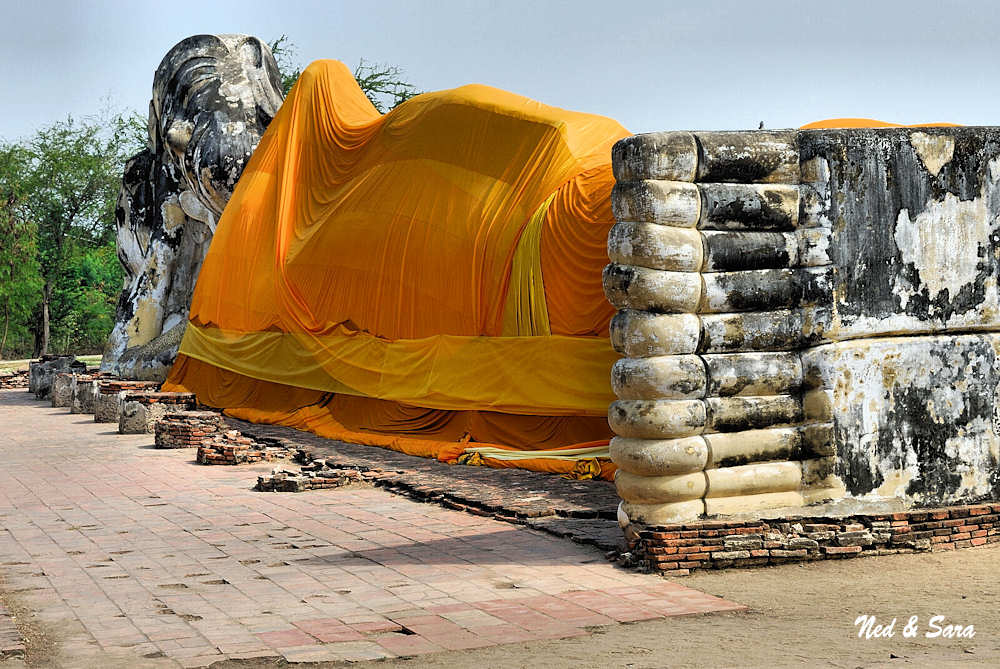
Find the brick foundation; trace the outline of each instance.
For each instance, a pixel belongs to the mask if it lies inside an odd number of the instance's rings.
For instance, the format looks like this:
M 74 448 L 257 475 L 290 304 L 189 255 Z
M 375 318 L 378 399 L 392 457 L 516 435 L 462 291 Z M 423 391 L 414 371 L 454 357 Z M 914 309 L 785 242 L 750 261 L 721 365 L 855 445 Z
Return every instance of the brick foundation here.
M 155 447 L 160 448 L 197 448 L 203 445 L 215 436 L 226 431 L 227 427 L 220 413 L 209 411 L 179 411 L 165 414 L 161 420 L 157 422 L 154 429 L 155 437 Z
M 152 392 L 145 391 L 133 392 L 126 391 L 122 399 L 119 418 L 119 432 L 123 434 L 153 433 L 157 422 L 168 413 L 196 409 L 196 399 L 194 393 Z
M 937 551 L 977 546 L 1000 541 L 1000 504 L 982 504 L 933 509 L 924 509 L 886 514 L 856 515 L 844 517 L 793 517 L 740 522 L 708 521 L 695 523 L 626 528 L 631 556 L 652 570 L 671 575 L 684 575 L 695 569 L 746 567 L 802 561 L 880 555 L 904 552 Z
M 119 422 L 121 403 L 126 393 L 133 392 L 140 392 L 145 391 L 154 392 L 158 390 L 159 384 L 155 382 L 112 379 L 99 379 L 98 384 L 98 393 L 95 400 L 95 422 L 102 423 L 115 423 Z

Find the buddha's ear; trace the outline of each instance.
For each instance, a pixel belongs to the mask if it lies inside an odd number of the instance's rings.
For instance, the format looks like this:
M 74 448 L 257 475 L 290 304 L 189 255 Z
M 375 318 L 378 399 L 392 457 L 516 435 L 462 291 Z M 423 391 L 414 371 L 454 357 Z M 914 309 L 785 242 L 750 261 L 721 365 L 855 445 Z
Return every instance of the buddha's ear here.
M 190 121 L 182 120 L 174 120 L 164 134 L 168 144 L 174 151 L 180 154 L 184 153 L 193 133 L 194 127 Z

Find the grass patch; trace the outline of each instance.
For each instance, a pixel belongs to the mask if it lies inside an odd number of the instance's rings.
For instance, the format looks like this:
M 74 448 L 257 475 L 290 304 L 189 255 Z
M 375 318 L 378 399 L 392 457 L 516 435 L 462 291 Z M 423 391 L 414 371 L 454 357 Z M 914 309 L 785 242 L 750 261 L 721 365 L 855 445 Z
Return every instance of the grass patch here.
M 31 359 L 25 359 L 23 360 L 0 360 L 0 371 L 14 371 L 20 369 L 26 369 Z M 96 355 L 91 355 L 77 356 L 77 359 L 82 361 L 89 366 L 94 366 L 100 363 L 102 356 L 98 354 Z

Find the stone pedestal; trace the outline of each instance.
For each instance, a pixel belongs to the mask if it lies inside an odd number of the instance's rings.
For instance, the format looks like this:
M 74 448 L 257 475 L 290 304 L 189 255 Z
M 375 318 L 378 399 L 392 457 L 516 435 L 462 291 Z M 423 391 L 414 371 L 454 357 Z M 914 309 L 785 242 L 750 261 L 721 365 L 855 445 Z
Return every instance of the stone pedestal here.
M 155 382 L 128 381 L 115 379 L 109 380 L 100 379 L 98 383 L 98 393 L 96 397 L 94 414 L 96 423 L 118 423 L 120 414 L 121 401 L 128 392 L 145 391 L 156 391 L 160 386 Z
M 75 374 L 66 372 L 62 372 L 54 376 L 50 393 L 51 405 L 56 408 L 63 407 L 69 407 L 72 405 L 73 393 L 73 385 Z
M 169 413 L 180 411 L 193 410 L 196 404 L 196 399 L 194 393 L 148 392 L 126 392 L 122 400 L 119 418 L 119 432 L 123 434 L 154 433 L 156 423 Z
M 44 399 L 49 397 L 52 387 L 53 379 L 56 374 L 67 372 L 86 372 L 86 365 L 71 355 L 62 356 L 46 355 L 40 359 L 29 363 L 29 383 L 28 390 L 39 399 Z
M 98 393 L 98 385 L 101 375 L 99 374 L 78 374 L 74 378 L 71 384 L 72 400 L 70 406 L 70 412 L 76 414 L 94 414 L 96 410 L 96 401 Z

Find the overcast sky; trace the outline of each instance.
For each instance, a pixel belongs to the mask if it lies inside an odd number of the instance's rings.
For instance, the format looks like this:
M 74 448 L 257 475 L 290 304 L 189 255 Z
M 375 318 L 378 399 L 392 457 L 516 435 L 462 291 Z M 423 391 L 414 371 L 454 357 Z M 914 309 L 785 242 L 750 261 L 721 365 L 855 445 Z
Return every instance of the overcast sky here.
M 936 0 L 799 2 L 780 0 L 655 2 L 472 0 L 403 1 L 175 0 L 117 2 L 53 0 L 0 0 L 3 28 L 0 40 L 0 137 L 14 139 L 69 114 L 84 115 L 97 111 L 107 95 L 119 106 L 146 111 L 155 67 L 171 45 L 196 33 L 249 33 L 268 41 L 284 33 L 297 47 L 301 62 L 334 57 L 353 67 L 360 58 L 397 64 L 421 90 L 437 90 L 475 82 L 507 89 L 557 106 L 614 117 L 632 131 L 755 128 L 762 119 L 769 128 L 790 127 L 829 117 L 863 116 L 904 123 L 943 121 L 979 125 L 1000 124 L 1000 24 L 997 3 Z

